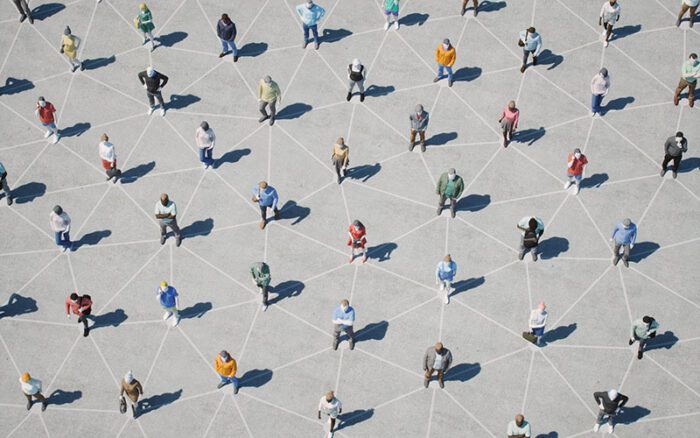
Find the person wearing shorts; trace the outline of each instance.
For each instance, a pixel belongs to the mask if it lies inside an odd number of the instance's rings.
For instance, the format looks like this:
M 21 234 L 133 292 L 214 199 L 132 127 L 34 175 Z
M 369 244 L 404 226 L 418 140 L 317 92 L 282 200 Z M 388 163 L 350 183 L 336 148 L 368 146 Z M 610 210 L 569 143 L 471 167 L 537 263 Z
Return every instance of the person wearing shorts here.
M 384 11 L 386 18 L 386 22 L 383 29 L 387 30 L 393 25 L 394 29 L 397 30 L 399 29 L 399 20 L 398 22 L 399 6 L 400 0 L 385 0 L 385 4 Z

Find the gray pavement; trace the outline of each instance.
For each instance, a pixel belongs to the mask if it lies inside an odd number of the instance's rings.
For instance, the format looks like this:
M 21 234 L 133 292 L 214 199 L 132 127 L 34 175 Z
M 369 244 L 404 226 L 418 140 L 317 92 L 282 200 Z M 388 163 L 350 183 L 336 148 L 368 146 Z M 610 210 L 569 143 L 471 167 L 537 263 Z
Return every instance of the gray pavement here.
M 477 18 L 459 15 L 461 1 L 402 1 L 400 30 L 384 31 L 380 0 L 318 1 L 328 11 L 319 28 L 324 36 L 319 50 L 301 49 L 301 29 L 293 10 L 298 0 L 237 1 L 161 0 L 149 2 L 161 45 L 152 54 L 132 25 L 138 2 L 121 0 L 80 0 L 39 5 L 36 23 L 19 23 L 13 3 L 0 1 L 0 156 L 17 199 L 10 208 L 0 199 L 0 301 L 18 294 L 20 300 L 0 312 L 0 435 L 17 437 L 66 436 L 176 437 L 185 436 L 323 437 L 327 425 L 315 418 L 318 399 L 332 388 L 345 406 L 337 437 L 502 437 L 515 414 L 524 412 L 538 438 L 590 436 L 597 409 L 591 393 L 615 387 L 631 398 L 614 436 L 694 437 L 700 429 L 700 290 L 700 170 L 698 109 L 672 105 L 672 95 L 688 52 L 700 50 L 699 30 L 674 26 L 679 0 L 622 1 L 622 17 L 610 46 L 603 49 L 596 20 L 603 0 L 531 0 L 485 1 Z M 426 348 L 441 339 L 455 357 L 444 388 L 422 386 L 421 359 Z M 456 167 L 466 186 L 455 220 L 436 213 L 435 181 L 449 167 Z M 150 64 L 171 78 L 163 93 L 170 106 L 166 117 L 146 116 L 147 100 L 135 75 Z M 541 261 L 517 261 L 518 219 L 537 214 L 546 224 Z M 177 203 L 184 242 L 160 244 L 152 207 L 164 191 Z M 256 83 L 269 73 L 284 91 L 279 120 L 273 127 L 257 123 Z M 356 309 L 357 347 L 332 350 L 331 311 L 345 297 Z M 612 266 L 609 233 L 626 216 L 640 227 L 629 268 Z M 257 207 L 250 202 L 251 188 L 264 178 L 281 193 L 282 217 L 261 232 Z M 143 383 L 147 408 L 136 421 L 118 412 L 118 385 L 128 369 Z M 88 338 L 62 311 L 66 295 L 75 290 L 92 295 L 96 325 Z M 678 179 L 658 177 L 665 139 L 681 129 L 690 142 Z M 655 316 L 662 326 L 642 361 L 627 343 L 630 321 L 646 314 Z M 542 35 L 545 49 L 541 64 L 521 74 L 517 33 L 532 23 Z M 76 251 L 62 254 L 54 245 L 47 214 L 58 203 L 72 216 Z M 420 102 L 431 113 L 427 152 L 408 152 L 408 114 Z M 165 324 L 153 291 L 165 279 L 180 291 L 183 319 L 176 329 Z M 433 83 L 435 47 L 447 36 L 457 48 L 456 83 Z M 55 104 L 64 138 L 55 146 L 46 142 L 33 110 L 39 95 Z M 212 362 L 220 349 L 227 349 L 238 362 L 242 388 L 234 398 L 230 385 L 219 390 Z M 602 65 L 610 71 L 612 85 L 603 117 L 590 118 L 589 80 Z M 213 27 L 222 12 L 228 12 L 238 27 L 239 62 L 223 57 Z M 457 291 L 445 306 L 434 283 L 435 265 L 448 252 L 458 264 Z M 579 146 L 590 160 L 579 196 L 563 191 L 567 154 Z M 25 370 L 41 380 L 52 404 L 42 413 L 37 405 L 28 413 L 16 379 Z M 522 339 L 530 309 L 544 299 L 550 313 L 544 347 L 538 348 Z M 367 226 L 370 261 L 348 265 L 347 225 L 357 217 Z M 345 102 L 345 70 L 353 58 L 360 58 L 368 70 L 366 101 Z M 252 261 L 267 260 L 273 276 L 270 308 L 263 313 L 247 270 Z M 515 98 L 521 111 L 520 132 L 507 150 L 500 146 L 497 119 L 504 104 Z M 103 131 L 111 136 L 124 176 L 119 184 L 106 183 L 96 147 Z M 206 119 L 217 134 L 214 169 L 203 170 L 197 158 L 193 131 Z M 65 24 L 84 41 L 79 53 L 87 69 L 73 74 L 57 48 Z M 350 148 L 350 175 L 337 185 L 330 162 L 331 146 L 342 135 Z

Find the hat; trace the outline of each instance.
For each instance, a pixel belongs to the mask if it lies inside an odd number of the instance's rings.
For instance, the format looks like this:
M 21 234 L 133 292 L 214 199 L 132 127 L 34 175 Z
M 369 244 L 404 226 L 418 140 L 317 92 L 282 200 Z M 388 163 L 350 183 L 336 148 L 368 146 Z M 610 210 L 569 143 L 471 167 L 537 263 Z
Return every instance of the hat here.
M 450 40 L 446 38 L 443 40 L 443 44 L 450 45 Z
M 201 128 L 206 131 L 210 129 L 208 122 L 204 121 L 200 123 L 200 126 Z
M 64 30 L 64 35 L 71 35 L 71 30 L 69 26 L 66 26 Z
M 168 287 L 168 283 L 166 281 L 162 281 L 160 284 L 161 289 L 162 288 L 164 288 Z
M 28 372 L 24 372 L 21 377 L 21 380 L 24 382 L 28 382 L 31 378 L 30 374 Z
M 581 152 L 580 148 L 575 148 L 574 150 L 574 154 L 578 153 L 582 153 Z
M 599 72 L 599 73 L 605 77 L 609 76 L 608 75 L 608 71 L 607 68 L 601 68 Z
M 126 383 L 131 383 L 134 379 L 133 374 L 131 370 L 130 370 L 125 374 L 124 379 Z
M 453 168 L 449 168 L 448 170 L 448 174 L 452 174 L 452 175 L 456 174 L 456 170 Z
M 151 66 L 149 66 L 146 70 L 147 75 L 150 77 L 154 77 L 156 73 L 155 69 Z
M 623 220 L 623 224 L 625 228 L 628 228 L 632 223 L 632 221 L 628 218 L 627 218 Z
M 610 389 L 607 394 L 611 401 L 616 399 L 618 395 L 618 391 L 614 389 Z
M 61 215 L 63 212 L 63 210 L 61 206 L 59 205 L 57 205 L 53 207 L 53 212 L 58 215 Z

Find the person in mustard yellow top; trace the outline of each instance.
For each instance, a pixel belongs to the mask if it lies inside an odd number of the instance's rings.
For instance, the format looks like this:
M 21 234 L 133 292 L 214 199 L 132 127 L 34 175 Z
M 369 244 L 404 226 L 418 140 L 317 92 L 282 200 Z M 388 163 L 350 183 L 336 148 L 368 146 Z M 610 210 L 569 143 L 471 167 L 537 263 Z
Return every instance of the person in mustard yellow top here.
M 215 370 L 219 375 L 221 380 L 217 387 L 218 390 L 230 382 L 233 386 L 233 394 L 237 394 L 239 389 L 239 383 L 235 375 L 237 371 L 237 363 L 226 350 L 222 350 L 215 359 Z
M 71 66 L 71 71 L 73 72 L 77 69 L 84 70 L 84 65 L 77 57 L 77 51 L 81 42 L 80 38 L 72 34 L 70 27 L 66 26 L 61 44 L 60 53 L 64 54 L 68 59 Z
M 336 173 L 337 178 L 336 179 L 339 185 L 347 173 L 347 169 L 349 162 L 349 150 L 348 146 L 344 142 L 344 138 L 340 137 L 336 142 L 333 147 L 332 160 Z M 340 174 L 342 169 L 342 175 Z
M 263 116 L 259 120 L 260 124 L 269 118 L 269 125 L 273 125 L 275 120 L 276 108 L 277 103 L 281 103 L 281 91 L 277 83 L 272 80 L 270 76 L 266 76 L 259 82 L 258 91 L 259 110 Z M 270 114 L 268 115 L 266 108 L 269 104 L 270 110 Z
M 456 59 L 456 50 L 451 44 L 449 39 L 444 39 L 442 43 L 436 48 L 436 60 L 438 64 L 438 68 L 437 75 L 433 82 L 437 82 L 444 77 L 444 70 L 447 70 L 448 86 L 452 87 L 453 81 L 453 74 L 452 67 Z

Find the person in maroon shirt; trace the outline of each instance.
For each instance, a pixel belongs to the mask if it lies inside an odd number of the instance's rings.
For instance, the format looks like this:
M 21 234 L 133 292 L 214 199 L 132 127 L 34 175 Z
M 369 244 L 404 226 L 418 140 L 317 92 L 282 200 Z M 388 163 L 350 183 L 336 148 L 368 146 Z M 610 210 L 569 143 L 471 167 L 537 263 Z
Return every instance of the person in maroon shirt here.
M 87 318 L 91 313 L 92 300 L 90 296 L 86 294 L 81 296 L 76 293 L 72 293 L 65 301 L 65 309 L 67 317 L 70 320 L 71 312 L 78 316 L 78 323 L 82 323 L 84 327 L 83 336 L 87 337 L 90 330 L 88 327 Z
M 567 190 L 571 185 L 575 185 L 574 195 L 578 195 L 580 188 L 580 183 L 582 179 L 584 171 L 584 167 L 588 164 L 587 158 L 578 147 L 568 156 L 567 165 L 567 181 L 563 189 Z

